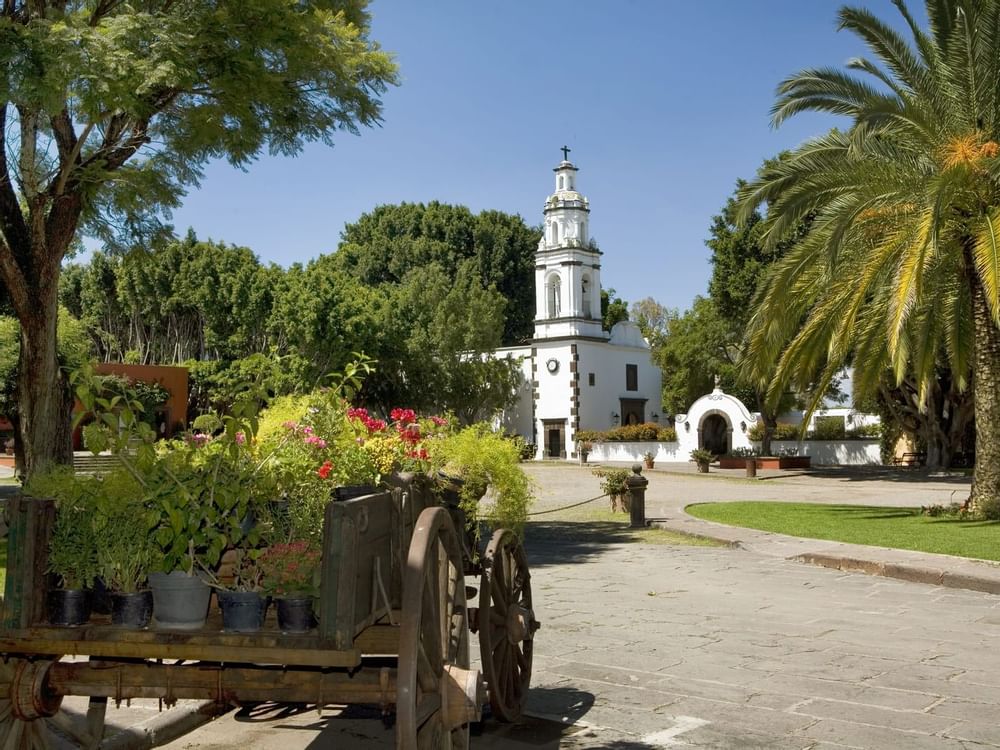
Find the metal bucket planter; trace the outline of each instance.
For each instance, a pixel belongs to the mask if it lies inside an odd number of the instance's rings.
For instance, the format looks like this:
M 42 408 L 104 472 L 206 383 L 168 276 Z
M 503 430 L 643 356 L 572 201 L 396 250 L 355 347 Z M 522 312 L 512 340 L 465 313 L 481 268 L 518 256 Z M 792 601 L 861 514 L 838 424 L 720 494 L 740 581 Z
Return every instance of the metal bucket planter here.
M 80 589 L 51 589 L 47 595 L 47 609 L 49 621 L 52 625 L 65 626 L 75 626 L 85 624 L 89 619 L 91 610 L 90 599 L 90 592 Z
M 202 627 L 207 618 L 211 589 L 200 577 L 187 575 L 184 571 L 175 570 L 168 574 L 160 573 L 152 573 L 148 576 L 154 602 L 153 614 L 157 626 L 168 629 L 185 630 L 194 630 Z
M 263 624 L 268 600 L 258 592 L 235 591 L 219 590 L 217 595 L 222 613 L 223 630 L 230 632 L 256 632 L 260 630 Z
M 315 626 L 312 597 L 305 595 L 300 596 L 289 596 L 276 599 L 278 627 L 283 633 L 302 633 L 307 632 Z
M 150 622 L 153 610 L 153 598 L 152 591 L 146 591 L 126 593 L 120 592 L 111 593 L 111 624 L 131 629 L 141 629 L 146 627 Z

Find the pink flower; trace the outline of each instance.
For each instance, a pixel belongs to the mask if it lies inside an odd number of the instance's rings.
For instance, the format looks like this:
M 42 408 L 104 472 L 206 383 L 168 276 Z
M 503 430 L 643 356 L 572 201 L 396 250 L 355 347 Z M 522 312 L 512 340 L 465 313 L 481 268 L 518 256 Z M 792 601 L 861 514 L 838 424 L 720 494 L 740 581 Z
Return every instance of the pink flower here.
M 242 445 L 246 443 L 246 437 L 243 431 L 240 431 L 235 434 L 235 440 L 237 444 Z
M 296 422 L 291 420 L 283 422 L 283 427 L 288 430 L 295 430 L 298 426 Z
M 440 426 L 444 426 L 448 424 L 448 420 L 444 418 L 436 416 L 431 416 L 431 420 L 435 425 Z

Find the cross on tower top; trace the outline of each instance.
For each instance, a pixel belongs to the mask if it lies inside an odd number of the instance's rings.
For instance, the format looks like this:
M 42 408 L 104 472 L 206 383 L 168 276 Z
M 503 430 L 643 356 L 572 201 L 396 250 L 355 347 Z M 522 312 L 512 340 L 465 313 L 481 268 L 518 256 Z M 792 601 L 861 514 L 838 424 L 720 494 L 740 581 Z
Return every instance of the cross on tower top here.
M 564 145 L 564 146 L 560 148 L 563 153 L 563 159 L 564 161 L 568 161 L 568 154 L 571 150 L 571 149 Z

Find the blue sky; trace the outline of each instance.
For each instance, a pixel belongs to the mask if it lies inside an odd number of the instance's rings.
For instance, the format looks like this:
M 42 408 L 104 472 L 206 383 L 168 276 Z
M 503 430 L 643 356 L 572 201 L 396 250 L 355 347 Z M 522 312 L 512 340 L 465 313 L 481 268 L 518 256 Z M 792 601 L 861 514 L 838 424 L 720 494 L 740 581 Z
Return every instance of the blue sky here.
M 381 203 L 436 200 L 519 213 L 530 224 L 540 223 L 543 199 L 553 190 L 552 170 L 565 143 L 579 169 L 578 188 L 591 199 L 591 230 L 604 252 L 602 281 L 629 302 L 650 296 L 670 307 L 688 308 L 695 295 L 705 293 L 710 270 L 705 242 L 712 221 L 739 178 L 752 176 L 762 160 L 836 124 L 832 117 L 801 116 L 772 131 L 768 115 L 778 81 L 803 67 L 838 66 L 864 51 L 855 36 L 836 30 L 836 12 L 842 3 L 827 0 L 637 0 L 567 2 L 515 0 L 506 2 L 373 0 L 373 38 L 397 56 L 402 83 L 384 95 L 384 124 L 357 137 L 344 132 L 332 148 L 313 144 L 295 159 L 262 158 L 245 173 L 223 164 L 209 165 L 201 189 L 190 194 L 172 219 L 179 232 L 191 225 L 199 236 L 250 247 L 264 260 L 286 265 L 335 250 L 343 226 Z M 896 12 L 888 0 L 860 2 L 895 22 Z

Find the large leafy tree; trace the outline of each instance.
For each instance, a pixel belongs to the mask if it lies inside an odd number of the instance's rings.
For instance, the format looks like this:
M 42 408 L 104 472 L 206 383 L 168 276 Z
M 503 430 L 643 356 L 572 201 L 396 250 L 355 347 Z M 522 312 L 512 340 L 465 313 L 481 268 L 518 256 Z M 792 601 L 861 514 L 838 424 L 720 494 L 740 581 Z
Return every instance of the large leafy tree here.
M 532 337 L 535 311 L 534 280 L 535 254 L 541 231 L 526 225 L 521 217 L 493 210 L 473 214 L 468 208 L 433 201 L 427 204 L 406 203 L 380 206 L 346 226 L 335 257 L 339 267 L 363 284 L 401 283 L 412 270 L 435 263 L 447 274 L 455 276 L 464 261 L 473 260 L 482 288 L 494 287 L 507 301 L 502 341 L 506 345 L 520 344 Z
M 65 385 L 56 354 L 59 266 L 81 229 L 113 245 L 126 245 L 162 230 L 157 217 L 178 202 L 186 187 L 197 183 L 203 163 L 216 157 L 244 167 L 263 151 L 294 155 L 307 140 L 330 141 L 333 132 L 379 122 L 379 93 L 395 79 L 395 65 L 369 38 L 365 0 L 224 0 L 189 2 L 166 0 L 126 3 L 113 0 L 4 0 L 0 16 L 0 275 L 21 325 L 18 401 L 27 472 L 53 461 L 69 459 L 69 445 L 58 426 L 66 420 Z
M 970 501 L 978 509 L 995 516 L 1000 505 L 1000 229 L 1000 0 L 927 0 L 928 29 L 921 29 L 902 0 L 894 0 L 910 39 L 865 9 L 843 8 L 839 15 L 841 26 L 859 35 L 874 55 L 849 61 L 850 74 L 836 69 L 808 69 L 782 82 L 773 112 L 775 125 L 803 110 L 848 116 L 851 127 L 808 141 L 767 169 L 742 192 L 744 215 L 767 203 L 766 240 L 774 245 L 809 214 L 814 218 L 808 235 L 774 266 L 753 321 L 751 345 L 756 362 L 779 364 L 772 395 L 789 382 L 818 376 L 827 382 L 847 357 L 887 365 L 898 382 L 913 376 L 921 402 L 925 400 L 942 359 L 960 388 L 971 384 L 975 391 L 976 465 Z

